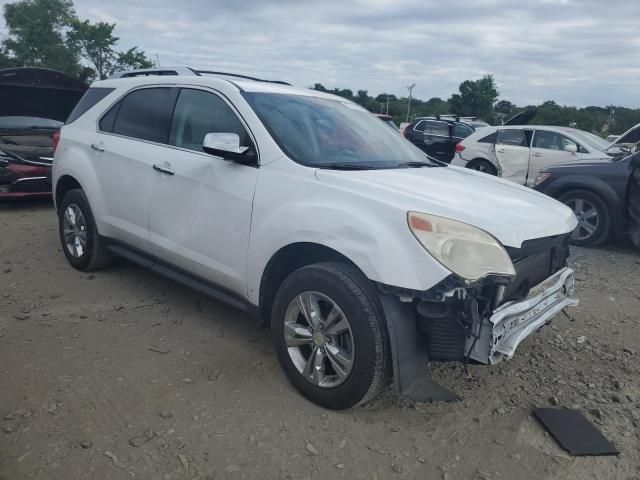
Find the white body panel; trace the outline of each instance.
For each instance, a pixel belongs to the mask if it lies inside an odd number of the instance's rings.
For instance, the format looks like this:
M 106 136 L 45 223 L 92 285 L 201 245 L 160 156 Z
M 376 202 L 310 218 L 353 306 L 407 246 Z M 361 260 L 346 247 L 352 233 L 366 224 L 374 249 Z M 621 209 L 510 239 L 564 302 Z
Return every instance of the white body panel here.
M 73 124 L 64 127 L 53 166 L 54 194 L 57 182 L 64 174 L 74 177 L 86 191 L 101 235 L 130 243 L 165 260 L 237 293 L 257 306 L 262 275 L 271 257 L 283 247 L 300 242 L 319 244 L 333 249 L 350 259 L 370 280 L 407 289 L 426 290 L 452 274 L 419 244 L 407 226 L 407 211 L 417 211 L 458 220 L 487 231 L 506 246 L 519 248 L 524 240 L 569 233 L 577 223 L 571 210 L 553 199 L 507 181 L 458 167 L 413 168 L 360 171 L 320 170 L 295 163 L 282 152 L 237 88 L 334 98 L 327 94 L 279 85 L 228 81 L 213 77 L 172 77 L 107 80 L 93 85 L 117 89 Z M 259 167 L 238 164 L 202 153 L 97 132 L 97 120 L 107 107 L 133 88 L 152 84 L 205 87 L 222 94 L 233 105 L 252 136 L 259 154 Z M 172 177 L 153 170 L 152 165 L 167 162 L 176 172 Z M 105 151 L 95 155 L 90 143 L 102 140 Z

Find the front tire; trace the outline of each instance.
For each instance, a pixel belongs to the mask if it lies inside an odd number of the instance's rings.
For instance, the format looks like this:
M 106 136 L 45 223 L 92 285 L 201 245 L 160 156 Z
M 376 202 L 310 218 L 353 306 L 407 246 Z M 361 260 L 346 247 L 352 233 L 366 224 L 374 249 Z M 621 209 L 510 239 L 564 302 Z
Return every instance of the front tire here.
M 343 263 L 329 262 L 304 267 L 289 275 L 281 285 L 275 297 L 272 318 L 273 339 L 279 362 L 290 382 L 306 398 L 323 407 L 339 411 L 371 400 L 388 383 L 391 369 L 391 361 L 386 327 L 377 296 L 370 283 L 356 268 Z
M 607 206 L 600 196 L 588 190 L 572 190 L 561 195 L 558 199 L 574 211 L 579 223 L 575 230 L 571 234 L 570 241 L 573 245 L 580 246 L 596 246 L 606 241 L 609 237 L 611 227 L 611 220 Z
M 100 269 L 111 262 L 111 256 L 107 250 L 103 240 L 99 236 L 88 200 L 82 189 L 74 189 L 66 193 L 61 202 L 58 209 L 59 233 L 62 248 L 70 264 L 79 271 L 90 271 Z

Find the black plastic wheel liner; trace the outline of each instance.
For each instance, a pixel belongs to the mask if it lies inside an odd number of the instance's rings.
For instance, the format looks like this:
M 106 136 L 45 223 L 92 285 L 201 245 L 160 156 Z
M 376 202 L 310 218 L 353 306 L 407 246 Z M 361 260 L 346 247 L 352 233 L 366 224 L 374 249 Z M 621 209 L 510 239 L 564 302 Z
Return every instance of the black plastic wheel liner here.
M 640 248 L 640 155 L 638 158 L 633 160 L 629 165 L 633 168 L 630 180 L 627 203 L 627 209 L 628 223 L 627 232 L 631 241 L 638 248 Z
M 64 122 L 88 87 L 84 82 L 59 71 L 49 69 L 24 67 L 24 68 L 0 69 L 0 116 L 26 116 L 52 119 Z

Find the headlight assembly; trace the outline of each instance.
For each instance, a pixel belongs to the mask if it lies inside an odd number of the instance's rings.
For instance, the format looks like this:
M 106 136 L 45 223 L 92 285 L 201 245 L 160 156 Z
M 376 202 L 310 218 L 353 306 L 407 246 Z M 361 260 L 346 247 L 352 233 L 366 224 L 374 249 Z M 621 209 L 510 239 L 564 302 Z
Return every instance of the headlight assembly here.
M 416 212 L 408 212 L 408 219 L 409 228 L 419 242 L 432 256 L 449 270 L 470 282 L 474 281 L 491 274 L 515 277 L 515 270 L 508 254 L 499 242 L 492 236 L 483 230 L 461 222 L 445 218 Z

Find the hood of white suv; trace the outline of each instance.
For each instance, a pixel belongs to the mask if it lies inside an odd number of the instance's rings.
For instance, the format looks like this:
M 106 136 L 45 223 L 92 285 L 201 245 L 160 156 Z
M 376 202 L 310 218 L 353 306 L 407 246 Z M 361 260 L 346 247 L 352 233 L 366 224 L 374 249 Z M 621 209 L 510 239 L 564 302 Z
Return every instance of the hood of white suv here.
M 574 214 L 568 207 L 545 195 L 511 182 L 463 168 L 451 167 L 433 167 L 429 168 L 417 168 L 351 171 L 317 170 L 317 177 L 319 181 L 371 197 L 374 202 L 387 201 L 406 211 L 416 211 L 457 220 L 477 227 L 493 235 L 505 246 L 519 248 L 523 241 L 571 232 L 577 224 Z

